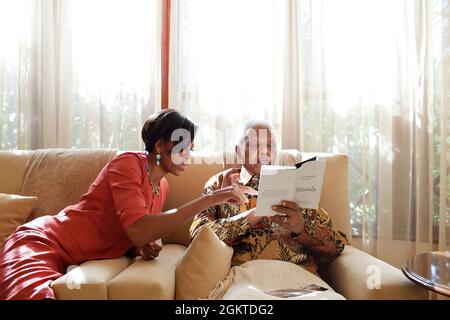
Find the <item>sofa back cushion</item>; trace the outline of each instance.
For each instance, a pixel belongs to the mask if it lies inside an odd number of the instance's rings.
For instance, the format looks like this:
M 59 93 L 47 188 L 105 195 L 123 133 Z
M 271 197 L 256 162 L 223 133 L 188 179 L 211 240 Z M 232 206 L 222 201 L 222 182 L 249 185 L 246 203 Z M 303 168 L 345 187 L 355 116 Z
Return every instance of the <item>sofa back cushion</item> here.
M 320 201 L 320 206 L 326 210 L 330 217 L 334 228 L 346 234 L 349 241 L 351 241 L 351 230 L 349 200 L 349 183 L 348 160 L 347 155 L 343 154 L 317 153 L 302 153 L 302 159 L 306 160 L 312 157 L 317 156 L 326 160 L 326 165 L 322 190 Z
M 101 170 L 116 154 L 117 150 L 99 149 L 43 149 L 35 151 L 27 166 L 24 176 L 20 194 L 39 197 L 38 203 L 30 219 L 45 215 L 52 215 L 56 214 L 67 206 L 78 203 L 82 195 L 88 191 L 89 187 L 93 182 Z

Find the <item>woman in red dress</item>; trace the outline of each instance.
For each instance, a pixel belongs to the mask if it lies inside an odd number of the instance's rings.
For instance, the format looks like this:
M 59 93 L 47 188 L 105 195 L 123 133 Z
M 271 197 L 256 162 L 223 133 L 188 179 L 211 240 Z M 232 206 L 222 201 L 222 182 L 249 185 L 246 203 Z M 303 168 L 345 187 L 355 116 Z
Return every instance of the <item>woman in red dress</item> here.
M 174 110 L 167 109 L 151 115 L 143 125 L 142 134 L 146 152 L 138 153 L 129 152 L 117 156 L 104 167 L 86 194 L 82 196 L 79 203 L 66 208 L 56 215 L 40 217 L 17 228 L 15 232 L 8 237 L 0 251 L 0 299 L 56 299 L 50 284 L 65 273 L 68 266 L 80 264 L 88 260 L 119 258 L 135 246 L 144 259 L 154 259 L 162 248 L 155 241 L 169 234 L 196 214 L 211 206 L 226 202 L 244 202 L 243 192 L 253 192 L 247 187 L 234 186 L 218 190 L 213 194 L 196 199 L 174 210 L 165 213 L 161 211 L 168 192 L 168 184 L 164 176 L 169 173 L 179 176 L 185 171 L 190 155 L 196 128 L 192 122 Z M 172 137 L 182 137 L 175 141 Z

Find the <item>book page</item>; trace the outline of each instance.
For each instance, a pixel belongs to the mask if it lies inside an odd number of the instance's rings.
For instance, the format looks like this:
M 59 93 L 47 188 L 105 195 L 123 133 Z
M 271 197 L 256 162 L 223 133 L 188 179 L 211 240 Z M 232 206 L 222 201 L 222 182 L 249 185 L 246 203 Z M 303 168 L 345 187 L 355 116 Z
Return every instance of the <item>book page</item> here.
M 322 159 L 305 163 L 298 169 L 297 173 L 296 186 L 294 198 L 298 205 L 303 208 L 317 209 L 319 205 L 322 187 L 326 161 Z
M 297 169 L 294 167 L 273 166 L 263 165 L 261 169 L 256 210 L 255 216 L 271 216 L 279 213 L 271 209 L 272 205 L 280 204 L 282 200 L 288 200 L 292 201 L 294 197 L 295 188 L 297 176 Z

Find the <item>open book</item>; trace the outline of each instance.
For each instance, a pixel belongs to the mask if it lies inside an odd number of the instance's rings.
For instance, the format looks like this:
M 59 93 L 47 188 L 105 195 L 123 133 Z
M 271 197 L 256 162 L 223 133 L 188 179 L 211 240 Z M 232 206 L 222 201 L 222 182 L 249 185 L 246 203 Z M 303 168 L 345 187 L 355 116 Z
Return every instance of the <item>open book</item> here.
M 299 163 L 294 166 L 279 166 L 263 165 L 261 169 L 255 216 L 269 216 L 279 214 L 271 209 L 272 205 L 276 205 L 280 204 L 282 200 L 295 201 L 300 207 L 305 208 L 318 209 L 323 182 L 326 160 L 315 157 Z

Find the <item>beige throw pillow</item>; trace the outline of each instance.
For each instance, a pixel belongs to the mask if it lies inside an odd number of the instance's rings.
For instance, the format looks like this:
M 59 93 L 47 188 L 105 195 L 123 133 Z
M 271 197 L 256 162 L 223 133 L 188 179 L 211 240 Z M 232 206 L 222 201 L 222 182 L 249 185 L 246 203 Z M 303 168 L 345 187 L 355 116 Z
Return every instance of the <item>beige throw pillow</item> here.
M 0 193 L 0 247 L 6 238 L 19 226 L 25 223 L 26 219 L 30 214 L 37 201 L 36 197 L 23 196 Z
M 183 300 L 206 299 L 210 291 L 215 287 L 216 283 L 223 280 L 228 273 L 231 267 L 231 261 L 233 254 L 233 249 L 219 239 L 209 226 L 205 226 L 196 237 L 187 249 L 185 254 L 179 263 L 176 269 L 176 300 Z

